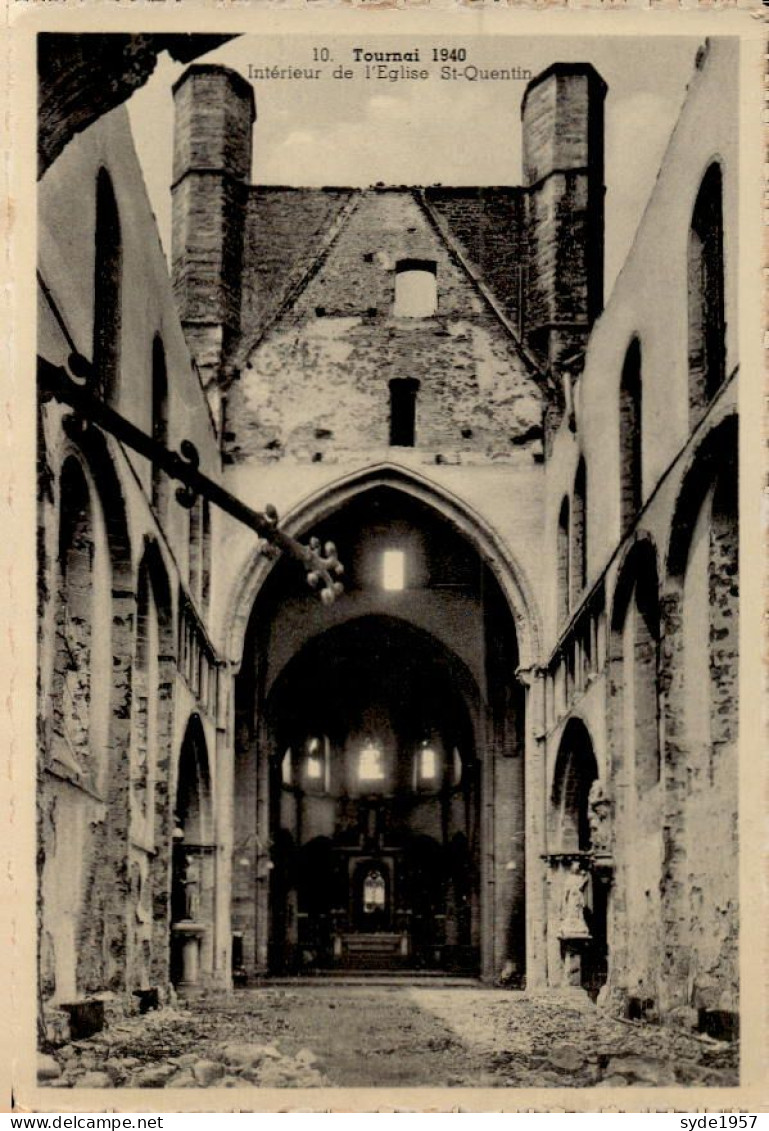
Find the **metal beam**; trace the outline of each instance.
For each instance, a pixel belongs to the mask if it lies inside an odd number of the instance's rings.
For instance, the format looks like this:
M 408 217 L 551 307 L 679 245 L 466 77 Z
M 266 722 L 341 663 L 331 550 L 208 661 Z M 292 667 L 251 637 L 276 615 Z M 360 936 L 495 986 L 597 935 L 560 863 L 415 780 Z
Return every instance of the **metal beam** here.
M 97 426 L 162 469 L 167 475 L 183 484 L 176 492 L 178 502 L 189 509 L 200 495 L 252 530 L 268 543 L 265 553 L 283 552 L 301 564 L 306 571 L 308 584 L 319 592 L 323 603 L 330 604 L 344 591 L 340 578 L 343 572 L 334 543 L 328 542 L 322 548 L 319 539 L 312 537 L 306 546 L 279 529 L 277 511 L 268 505 L 264 513 L 254 510 L 199 470 L 199 456 L 195 445 L 188 440 L 181 441 L 179 453 L 163 446 L 105 403 L 91 391 L 93 372 L 92 364 L 79 354 L 69 358 L 70 372 L 43 359 L 38 359 L 38 380 L 42 397 L 53 397 L 69 406 L 84 420 Z

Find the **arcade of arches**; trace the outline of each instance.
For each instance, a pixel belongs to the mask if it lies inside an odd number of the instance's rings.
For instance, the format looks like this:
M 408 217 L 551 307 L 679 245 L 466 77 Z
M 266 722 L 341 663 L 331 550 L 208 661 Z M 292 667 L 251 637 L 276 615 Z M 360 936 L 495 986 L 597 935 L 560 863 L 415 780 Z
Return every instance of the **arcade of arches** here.
M 574 986 L 624 1003 L 640 1017 L 685 1007 L 733 1016 L 737 1003 L 736 880 L 737 479 L 735 418 L 729 416 L 700 443 L 683 478 L 664 571 L 652 536 L 634 536 L 620 559 L 608 601 L 600 588 L 585 606 L 568 647 L 532 675 L 521 670 L 519 636 L 510 602 L 473 540 L 475 532 L 399 486 L 366 486 L 314 525 L 319 537 L 346 547 L 346 600 L 326 609 L 302 586 L 287 559 L 269 569 L 252 605 L 234 688 L 233 823 L 231 845 L 222 844 L 211 724 L 216 685 L 206 639 L 183 609 L 179 655 L 198 707 L 188 713 L 176 765 L 161 755 L 172 746 L 173 603 L 159 548 L 148 541 L 137 574 L 135 594 L 114 588 L 126 535 L 117 512 L 105 523 L 91 462 L 68 456 L 60 473 L 59 620 L 51 626 L 68 662 L 55 663 L 46 823 L 78 830 L 45 855 L 41 962 L 46 986 L 58 1001 L 106 984 L 142 987 L 169 979 L 181 989 L 201 982 L 327 971 L 438 971 L 518 984 Z M 113 616 L 111 644 L 132 680 L 131 709 L 126 711 L 117 685 L 111 713 L 103 663 L 92 663 L 111 634 L 103 617 L 112 571 L 113 608 L 135 609 L 135 641 Z M 126 846 L 124 882 L 136 911 L 128 921 L 122 912 L 120 884 L 83 883 L 82 866 L 98 881 L 120 844 Z M 703 821 L 718 851 L 703 856 L 696 847 Z M 87 801 L 74 810 L 77 783 L 87 786 Z M 130 777 L 114 771 L 128 753 Z M 102 621 L 89 607 L 102 594 Z M 127 970 L 114 958 L 125 949 Z

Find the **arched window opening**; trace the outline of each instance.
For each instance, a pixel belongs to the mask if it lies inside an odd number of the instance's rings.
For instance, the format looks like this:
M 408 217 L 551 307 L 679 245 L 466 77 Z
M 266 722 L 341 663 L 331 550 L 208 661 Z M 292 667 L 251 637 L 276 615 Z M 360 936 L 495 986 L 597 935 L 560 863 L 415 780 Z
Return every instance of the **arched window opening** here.
M 176 810 L 179 829 L 183 832 L 183 840 L 186 847 L 211 844 L 213 833 L 211 802 L 211 782 L 206 739 L 199 716 L 194 714 L 188 723 L 179 759 Z
M 576 606 L 587 582 L 587 489 L 585 460 L 581 459 L 576 473 L 573 498 L 572 521 L 572 542 L 570 586 L 571 590 L 571 608 Z
M 312 790 L 316 792 L 325 790 L 328 786 L 328 766 L 329 746 L 327 738 L 310 737 L 305 744 L 305 755 L 304 770 L 305 784 Z
M 443 768 L 442 745 L 439 738 L 435 737 L 423 739 L 416 750 L 414 760 L 414 781 L 416 789 L 431 790 L 437 790 L 442 785 Z
M 433 259 L 401 259 L 396 265 L 395 296 L 394 313 L 396 317 L 425 318 L 433 316 L 437 309 L 437 264 Z
M 628 348 L 623 367 L 620 389 L 619 418 L 620 476 L 620 524 L 622 537 L 630 529 L 642 505 L 642 403 L 641 350 L 640 343 L 636 337 Z
M 386 905 L 386 885 L 385 880 L 380 871 L 374 869 L 366 875 L 363 886 L 363 913 L 370 914 L 383 911 Z
M 421 782 L 431 782 L 436 780 L 438 772 L 438 765 L 436 751 L 430 746 L 425 746 L 420 750 L 419 757 L 419 778 Z
M 692 425 L 698 421 L 725 378 L 725 330 L 722 177 L 720 165 L 712 163 L 702 181 L 693 212 L 688 243 L 688 358 L 690 418 Z
M 361 750 L 358 762 L 358 778 L 361 783 L 376 783 L 384 781 L 385 777 L 384 758 L 382 748 L 373 741 L 368 740 Z
M 561 852 L 585 852 L 590 849 L 589 796 L 591 786 L 598 776 L 598 770 L 591 740 L 586 728 L 581 722 L 572 720 L 565 728 L 556 763 L 552 798 L 554 817 L 556 822 L 555 839 Z
M 567 619 L 570 605 L 569 581 L 570 569 L 570 537 L 569 500 L 565 497 L 562 502 L 559 514 L 557 538 L 557 580 L 558 622 L 560 626 Z
M 93 357 L 99 390 L 107 403 L 116 404 L 119 393 L 120 346 L 122 313 L 122 240 L 118 209 L 111 178 L 103 167 L 97 176 L 96 205 L 94 287 Z
M 152 354 L 152 433 L 154 441 L 164 447 L 168 447 L 168 385 L 165 352 L 161 338 L 157 336 L 153 339 Z M 157 464 L 152 464 L 152 502 L 156 510 L 162 510 L 165 499 L 165 485 L 167 481 L 162 471 Z
M 209 850 L 213 840 L 212 790 L 206 739 L 200 718 L 197 714 L 191 716 L 187 726 L 179 757 L 175 806 L 176 826 L 174 833 L 171 902 L 172 922 L 191 921 L 210 925 L 213 917 L 214 869 L 214 854 Z M 171 935 L 171 978 L 175 984 L 183 978 L 183 938 Z
M 411 447 L 415 446 L 416 402 L 420 383 L 417 379 L 407 378 L 400 379 L 396 378 L 391 380 L 389 384 L 390 394 L 390 429 L 389 440 L 390 446 Z
M 454 786 L 461 784 L 463 773 L 463 765 L 461 756 L 459 750 L 455 747 L 452 754 L 453 782 Z

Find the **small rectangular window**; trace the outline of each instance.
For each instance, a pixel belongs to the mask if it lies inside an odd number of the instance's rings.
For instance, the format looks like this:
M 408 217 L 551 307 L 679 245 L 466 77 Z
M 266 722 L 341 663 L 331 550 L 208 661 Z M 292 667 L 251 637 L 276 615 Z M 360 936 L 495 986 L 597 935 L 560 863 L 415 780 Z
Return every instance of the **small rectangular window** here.
M 389 441 L 391 446 L 411 447 L 415 446 L 416 400 L 419 387 L 419 381 L 414 379 L 406 378 L 390 380 L 390 434 Z
M 437 308 L 437 264 L 434 260 L 411 259 L 402 259 L 396 265 L 395 294 L 394 313 L 396 317 L 427 318 L 435 315 Z
M 390 591 L 399 591 L 405 588 L 405 553 L 401 550 L 386 550 L 383 555 L 382 583 L 385 590 Z

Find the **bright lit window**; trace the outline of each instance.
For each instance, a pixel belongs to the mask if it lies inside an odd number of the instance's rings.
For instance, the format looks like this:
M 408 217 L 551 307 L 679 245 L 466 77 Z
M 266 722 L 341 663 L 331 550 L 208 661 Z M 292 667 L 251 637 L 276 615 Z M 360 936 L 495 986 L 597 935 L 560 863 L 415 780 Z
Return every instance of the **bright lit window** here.
M 461 782 L 462 776 L 462 762 L 459 750 L 455 747 L 453 751 L 453 760 L 454 784 L 457 785 Z
M 396 317 L 425 318 L 433 316 L 437 308 L 437 282 L 436 273 L 437 267 L 434 260 L 404 259 L 396 263 L 395 300 L 394 313 Z
M 363 887 L 363 905 L 364 913 L 369 914 L 384 910 L 386 902 L 386 884 L 382 875 L 378 870 L 367 873 Z
M 281 769 L 282 784 L 289 787 L 292 783 L 292 753 L 290 747 L 286 751 L 282 760 Z
M 420 782 L 431 782 L 436 779 L 438 770 L 438 764 L 436 752 L 433 747 L 427 745 L 423 745 L 418 754 L 418 776 Z
M 359 757 L 358 776 L 361 781 L 372 782 L 384 780 L 385 775 L 382 750 L 373 742 L 369 741 L 362 749 Z
M 308 740 L 307 747 L 306 774 L 308 781 L 318 782 L 322 782 L 324 777 L 324 759 L 320 741 L 316 738 Z
M 401 550 L 387 550 L 383 552 L 382 565 L 382 580 L 383 588 L 388 591 L 399 591 L 405 588 L 405 553 Z

